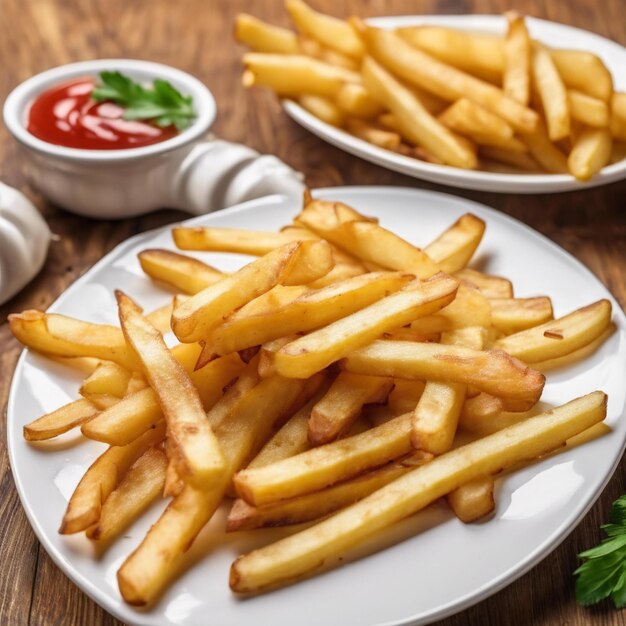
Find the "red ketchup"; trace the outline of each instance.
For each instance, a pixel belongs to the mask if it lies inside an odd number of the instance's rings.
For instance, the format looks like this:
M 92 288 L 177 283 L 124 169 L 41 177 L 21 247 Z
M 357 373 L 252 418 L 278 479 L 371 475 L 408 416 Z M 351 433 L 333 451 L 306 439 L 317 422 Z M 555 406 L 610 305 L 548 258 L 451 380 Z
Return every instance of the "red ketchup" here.
M 113 102 L 96 102 L 90 98 L 95 84 L 92 78 L 83 78 L 58 85 L 40 94 L 34 101 L 29 109 L 27 130 L 36 137 L 46 142 L 66 147 L 93 150 L 111 150 L 135 148 L 162 142 L 175 136 L 178 132 L 174 126 L 162 128 L 147 122 L 123 120 L 124 109 Z

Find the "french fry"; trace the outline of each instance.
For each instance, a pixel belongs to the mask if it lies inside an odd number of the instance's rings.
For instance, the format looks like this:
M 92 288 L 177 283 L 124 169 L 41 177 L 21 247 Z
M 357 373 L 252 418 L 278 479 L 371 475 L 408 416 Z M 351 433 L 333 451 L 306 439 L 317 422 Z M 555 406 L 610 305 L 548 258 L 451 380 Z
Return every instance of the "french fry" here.
M 455 29 L 424 25 L 423 26 L 399 28 L 396 32 L 410 44 L 446 63 L 490 81 L 500 81 L 505 63 L 503 47 L 500 39 L 493 36 L 467 32 Z
M 194 294 L 223 278 L 223 273 L 196 259 L 164 249 L 148 249 L 138 254 L 138 258 L 145 273 L 153 279 L 164 283 L 178 291 L 188 294 Z M 174 228 L 173 233 L 178 230 Z
M 309 36 L 300 34 L 298 38 L 300 48 L 303 53 L 314 58 L 317 58 L 332 65 L 355 71 L 359 70 L 359 61 L 354 58 L 323 45 L 318 41 Z
M 413 275 L 396 272 L 377 272 L 354 277 L 301 295 L 290 302 L 262 311 L 255 311 L 251 308 L 255 301 L 243 307 L 228 318 L 211 336 L 210 343 L 212 350 L 219 354 L 227 354 L 251 346 L 259 345 L 287 335 L 319 328 L 355 312 L 400 289 L 412 279 Z
M 171 330 L 170 323 L 171 316 L 174 306 L 174 302 L 179 298 L 185 299 L 178 293 L 169 303 L 154 310 L 147 314 L 146 317 L 151 324 L 161 332 L 164 334 Z
M 328 124 L 339 127 L 344 123 L 344 115 L 337 105 L 330 99 L 318 95 L 308 94 L 303 94 L 298 99 L 298 103 L 305 109 L 320 119 Z
M 513 288 L 512 284 L 508 279 L 501 277 L 487 274 L 468 268 L 464 268 L 454 273 L 456 277 L 464 281 L 471 283 L 478 288 L 483 295 L 487 298 L 513 298 Z
M 323 328 L 285 345 L 274 356 L 274 364 L 278 373 L 288 377 L 307 378 L 337 360 L 347 355 L 354 349 L 367 344 L 385 332 L 401 326 L 418 317 L 433 313 L 452 301 L 458 287 L 458 282 L 451 277 L 442 274 L 424 282 L 417 280 L 409 284 L 401 290 Z
M 134 605 L 143 605 L 154 599 L 172 575 L 172 566 L 188 548 L 219 505 L 229 485 L 233 475 L 268 437 L 273 425 L 289 408 L 305 384 L 301 381 L 273 377 L 262 381 L 252 389 L 238 397 L 236 403 L 225 397 L 206 415 L 217 436 L 227 464 L 218 486 L 208 491 L 200 491 L 188 485 L 176 496 L 136 550 L 128 557 L 118 572 L 118 582 L 121 594 L 127 603 Z
M 480 476 L 465 484 L 446 495 L 447 502 L 454 513 L 463 523 L 470 523 L 488 515 L 495 509 L 494 493 L 494 479 L 490 476 Z
M 413 143 L 423 147 L 447 164 L 463 168 L 472 168 L 476 166 L 476 158 L 474 153 L 435 118 L 428 111 L 411 91 L 405 87 L 390 73 L 381 65 L 370 57 L 366 57 L 362 66 L 362 73 L 364 85 L 391 111 L 396 119 L 404 137 L 408 138 Z
M 165 435 L 164 425 L 160 425 L 146 433 L 127 446 L 117 447 L 111 447 L 99 457 L 89 468 L 77 486 L 70 499 L 59 530 L 60 534 L 71 534 L 85 530 L 98 521 L 102 506 L 111 492 L 115 489 L 127 470 L 148 448 L 162 440 Z
M 390 463 L 380 468 L 372 470 L 354 478 L 331 486 L 323 490 L 287 500 L 280 501 L 260 506 L 253 506 L 241 499 L 236 500 L 227 517 L 227 532 L 231 532 L 266 527 L 271 527 L 302 523 L 320 518 L 356 502 L 414 468 L 431 460 L 433 455 L 417 451 L 412 457 Z
M 595 128 L 585 128 L 575 139 L 570 153 L 568 159 L 568 166 L 571 174 L 580 180 L 584 181 L 590 179 L 609 163 L 611 155 L 612 143 L 612 138 L 610 133 L 607 129 Z
M 234 482 L 238 495 L 251 505 L 258 505 L 311 493 L 407 454 L 411 451 L 410 435 L 410 415 L 406 414 L 357 435 L 308 450 L 299 454 L 265 466 L 242 470 L 235 475 Z
M 584 124 L 589 126 L 603 128 L 609 127 L 610 117 L 609 107 L 606 102 L 577 90 L 568 89 L 568 100 L 571 118 Z
M 243 76 L 243 86 L 248 87 L 257 86 L 268 87 L 281 96 L 297 97 L 304 93 L 332 98 L 336 96 L 344 83 L 349 82 L 360 83 L 360 78 L 358 73 L 302 55 L 292 55 L 253 53 L 246 53 L 243 58 L 243 62 L 246 69 Z
M 539 172 L 541 168 L 536 160 L 526 152 L 519 152 L 501 147 L 493 146 L 481 146 L 478 153 L 483 157 L 496 163 L 485 163 L 484 159 L 481 167 L 490 171 L 495 168 L 500 168 L 495 171 L 502 171 L 501 163 L 508 168 L 512 167 L 517 170 L 521 170 L 527 172 Z
M 530 75 L 531 53 L 531 42 L 523 16 L 513 13 L 507 13 L 508 29 L 503 43 L 504 63 L 504 71 L 502 79 L 503 90 L 506 95 L 524 105 L 528 105 L 530 100 Z
M 555 142 L 570 135 L 570 123 L 569 102 L 566 89 L 551 55 L 548 51 L 539 44 L 535 44 L 531 58 L 531 66 L 533 82 L 538 94 L 545 115 L 549 139 Z
M 466 432 L 481 436 L 487 435 L 524 420 L 538 413 L 536 406 L 526 411 L 505 411 L 501 399 L 485 393 L 481 393 L 475 397 L 466 399 L 459 420 L 459 427 Z
M 180 340 L 190 342 L 206 338 L 214 328 L 218 326 L 225 317 L 252 299 L 268 291 L 277 284 L 294 284 L 310 282 L 329 272 L 333 265 L 332 252 L 327 243 L 319 241 L 297 241 L 285 245 L 272 251 L 191 297 L 175 309 L 172 316 L 172 328 Z
M 520 138 L 527 146 L 531 155 L 540 166 L 548 172 L 556 174 L 567 173 L 568 169 L 566 156 L 558 147 L 551 142 L 542 124 L 540 124 L 535 132 L 523 135 Z
M 378 340 L 365 347 L 354 350 L 340 362 L 342 368 L 355 373 L 411 379 L 461 383 L 472 385 L 478 389 L 502 398 L 507 408 L 523 410 L 532 406 L 539 400 L 546 378 L 540 373 L 531 369 L 519 360 L 500 350 L 479 351 L 459 346 L 423 343 Z
M 398 133 L 382 129 L 358 119 L 347 119 L 345 123 L 345 127 L 348 132 L 355 136 L 381 148 L 389 150 L 398 150 L 402 139 Z
M 432 242 L 424 248 L 424 252 L 437 263 L 442 271 L 452 273 L 462 270 L 468 264 L 481 241 L 485 230 L 485 221 L 469 213 L 464 215 Z
M 235 38 L 238 42 L 248 46 L 253 50 L 258 52 L 290 54 L 298 54 L 300 51 L 296 34 L 289 30 L 266 23 L 250 15 L 243 13 L 238 13 L 235 19 Z
M 591 52 L 579 50 L 562 50 L 550 49 L 550 56 L 563 81 L 569 88 L 573 88 L 605 101 L 610 101 L 613 90 L 613 84 L 611 75 L 599 57 Z
M 499 331 L 508 335 L 539 325 L 553 319 L 553 312 L 550 297 L 536 297 L 523 299 L 505 298 L 494 298 L 490 299 L 492 325 Z
M 350 116 L 360 118 L 369 119 L 381 114 L 385 110 L 384 105 L 375 98 L 363 85 L 355 83 L 345 83 L 339 90 L 336 97 L 336 102 L 340 109 Z
M 389 394 L 393 386 L 392 379 L 356 375 L 346 372 L 341 372 L 326 393 L 315 405 L 312 409 L 308 425 L 308 438 L 312 445 L 317 446 L 334 441 L 341 433 L 346 432 L 359 415 L 364 404 L 384 402 Z
M 551 411 L 447 453 L 408 473 L 343 511 L 314 526 L 237 559 L 231 567 L 230 588 L 239 593 L 250 593 L 289 583 L 311 574 L 323 563 L 328 562 L 374 533 L 420 510 L 438 498 L 481 476 L 489 475 L 522 461 L 540 456 L 559 447 L 569 438 L 602 421 L 606 415 L 606 394 L 594 392 Z
M 413 47 L 395 33 L 369 27 L 362 27 L 362 34 L 369 54 L 401 78 L 442 98 L 452 101 L 465 97 L 509 122 L 517 131 L 534 132 L 539 119 L 536 112 L 504 95 L 501 89 L 448 65 Z
M 28 441 L 39 441 L 51 439 L 72 429 L 88 421 L 97 415 L 100 411 L 94 404 L 85 399 L 81 399 L 72 402 L 25 425 L 23 429 L 24 438 Z
M 412 381 L 400 379 L 394 379 L 394 386 L 388 397 L 386 406 L 389 410 L 391 415 L 396 416 L 412 412 L 415 408 L 425 389 L 425 383 L 421 381 Z M 374 421 L 373 424 L 377 425 L 379 421 Z
M 105 362 L 99 364 L 97 368 L 84 381 L 80 388 L 79 392 L 89 394 L 108 394 L 120 398 L 124 396 L 126 392 L 132 373 L 131 371 L 112 362 Z
M 364 53 L 363 45 L 358 36 L 348 23 L 337 18 L 317 12 L 301 0 L 287 0 L 285 6 L 298 29 L 314 38 L 324 45 L 341 53 L 357 59 L 361 58 Z
M 62 315 L 30 310 L 17 314 L 8 315 L 10 328 L 15 337 L 26 347 L 50 356 L 73 357 L 93 357 L 99 359 L 112 361 L 125 368 L 133 370 L 138 369 L 137 360 L 129 350 L 120 329 L 116 327 L 85 322 Z
M 118 290 L 117 294 L 121 326 L 126 339 L 140 361 L 144 372 L 157 397 L 167 424 L 168 437 L 175 444 L 176 456 L 176 469 L 184 481 L 199 489 L 208 489 L 219 483 L 225 464 L 218 442 L 209 424 L 197 390 L 181 365 L 173 356 L 163 341 L 163 336 L 142 316 L 140 307 Z
M 162 492 L 167 464 L 167 459 L 164 452 L 155 445 L 142 454 L 128 470 L 117 486 L 110 494 L 103 503 L 98 521 L 95 525 L 88 528 L 86 534 L 91 540 L 106 541 L 117 536 L 149 506 Z
M 614 138 L 621 141 L 626 141 L 626 93 L 621 93 L 615 92 L 611 98 L 611 119 L 610 126 L 611 132 Z
M 568 354 L 590 343 L 604 332 L 611 322 L 611 303 L 607 300 L 600 300 L 592 304 L 577 310 L 565 316 L 535 327 L 499 339 L 494 346 L 501 349 L 527 363 L 539 362 L 557 358 Z

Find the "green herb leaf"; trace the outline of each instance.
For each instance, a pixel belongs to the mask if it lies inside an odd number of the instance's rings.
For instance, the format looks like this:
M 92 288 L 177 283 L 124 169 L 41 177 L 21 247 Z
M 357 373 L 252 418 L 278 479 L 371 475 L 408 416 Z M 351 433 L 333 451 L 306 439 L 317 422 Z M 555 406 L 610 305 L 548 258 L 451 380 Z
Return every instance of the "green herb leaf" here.
M 586 606 L 610 597 L 617 609 L 626 606 L 626 495 L 621 497 L 613 503 L 610 518 L 612 522 L 601 527 L 607 536 L 599 545 L 583 552 L 578 555 L 583 562 L 574 573 L 577 577 L 576 584 L 576 598 L 581 605 Z
M 92 93 L 92 98 L 97 101 L 112 101 L 125 108 L 124 119 L 129 120 L 150 120 L 160 127 L 167 127 L 173 125 L 179 130 L 183 130 L 188 127 L 196 116 L 191 96 L 184 96 L 173 86 L 168 82 L 162 79 L 154 79 L 152 89 L 148 89 L 117 71 L 102 71 L 100 75 L 101 84 L 96 85 Z

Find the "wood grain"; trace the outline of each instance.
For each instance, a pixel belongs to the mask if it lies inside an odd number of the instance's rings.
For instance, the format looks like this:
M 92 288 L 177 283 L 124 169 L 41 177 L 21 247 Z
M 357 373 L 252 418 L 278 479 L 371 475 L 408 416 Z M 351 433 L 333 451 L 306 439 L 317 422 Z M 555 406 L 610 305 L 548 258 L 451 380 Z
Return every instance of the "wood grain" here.
M 526 222 L 581 259 L 625 306 L 626 302 L 626 182 L 567 194 L 526 196 L 452 190 L 404 177 L 349 156 L 309 134 L 288 119 L 268 92 L 244 92 L 240 85 L 240 49 L 230 38 L 234 14 L 244 10 L 278 24 L 288 25 L 280 0 L 188 0 L 176 3 L 164 0 L 0 0 L 0 101 L 18 83 L 36 72 L 67 62 L 102 57 L 142 58 L 174 65 L 199 76 L 215 93 L 219 111 L 215 132 L 226 139 L 243 142 L 263 152 L 271 152 L 306 174 L 311 187 L 347 184 L 392 184 L 438 189 L 485 203 Z M 84 595 L 57 569 L 36 541 L 20 505 L 10 473 L 4 426 L 0 438 L 0 624 L 114 625 L 119 623 Z M 141 218 L 115 222 L 80 219 L 49 205 L 24 185 L 14 145 L 3 126 L 0 130 L 0 176 L 6 183 L 22 188 L 35 200 L 59 239 L 51 248 L 45 270 L 20 294 L 0 309 L 0 403 L 4 420 L 10 379 L 20 348 L 7 330 L 6 314 L 25 308 L 45 308 L 73 281 L 115 245 L 135 233 L 181 219 L 182 214 L 166 210 Z M 571 574 L 576 564 L 575 553 L 598 541 L 611 501 L 624 492 L 626 471 L 620 466 L 599 501 L 563 544 L 539 565 L 515 583 L 467 611 L 441 622 L 445 626 L 462 626 L 624 624 L 624 615 L 605 604 L 586 610 L 575 605 Z M 621 0 L 606 0 L 600 4 L 589 0 L 414 0 L 315 0 L 316 7 L 340 15 L 499 13 L 509 9 L 591 30 L 626 45 L 626 4 Z

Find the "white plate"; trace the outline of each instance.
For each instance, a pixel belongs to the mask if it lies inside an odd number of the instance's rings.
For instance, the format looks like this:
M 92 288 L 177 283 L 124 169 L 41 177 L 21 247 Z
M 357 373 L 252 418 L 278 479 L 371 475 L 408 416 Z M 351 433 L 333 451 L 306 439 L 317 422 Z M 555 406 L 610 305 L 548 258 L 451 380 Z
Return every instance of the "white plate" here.
M 602 185 L 626 178 L 626 160 L 607 166 L 590 181 L 582 183 L 570 175 L 560 174 L 511 174 L 469 170 L 428 163 L 377 147 L 346 132 L 322 121 L 292 101 L 284 101 L 284 109 L 295 121 L 322 139 L 354 155 L 392 170 L 420 179 L 455 187 L 496 192 L 523 193 L 538 193 L 559 192 Z M 626 90 L 626 75 L 623 70 L 626 65 L 626 48 L 612 41 L 590 32 L 556 23 L 529 17 L 527 23 L 532 37 L 552 47 L 588 50 L 600 56 L 613 75 L 615 90 Z M 505 18 L 501 16 L 485 15 L 464 15 L 460 16 L 399 16 L 367 19 L 370 24 L 384 28 L 393 28 L 423 24 L 430 24 L 472 31 L 501 34 L 505 31 Z
M 610 393 L 608 421 L 615 431 L 579 448 L 546 459 L 499 481 L 494 519 L 486 523 L 465 525 L 454 519 L 444 505 L 436 504 L 377 537 L 373 544 L 387 549 L 291 587 L 245 600 L 233 596 L 228 587 L 228 567 L 238 554 L 282 536 L 284 529 L 223 536 L 224 511 L 219 512 L 186 558 L 194 566 L 185 571 L 152 609 L 140 612 L 124 605 L 116 587 L 115 571 L 156 519 L 164 503 L 158 503 L 97 561 L 91 544 L 82 536 L 61 537 L 57 532 L 67 499 L 83 472 L 104 447 L 91 441 L 78 445 L 74 435 L 46 446 L 28 445 L 22 438 L 22 425 L 76 397 L 81 376 L 69 368 L 27 351 L 20 359 L 13 380 L 8 407 L 8 437 L 11 465 L 22 503 L 41 543 L 59 566 L 89 596 L 126 623 L 239 626 L 247 624 L 353 626 L 423 624 L 467 607 L 511 582 L 543 558 L 571 531 L 601 492 L 621 455 L 625 440 L 626 318 L 613 298 L 588 269 L 546 239 L 515 220 L 470 201 L 427 191 L 378 187 L 328 188 L 318 195 L 347 202 L 417 244 L 424 244 L 468 210 L 486 219 L 489 228 L 475 260 L 481 268 L 512 278 L 519 296 L 551 294 L 558 315 L 601 298 L 612 299 L 618 331 L 599 351 L 583 363 L 550 375 L 543 399 L 556 405 L 598 388 Z M 113 288 L 121 287 L 148 309 L 164 304 L 167 296 L 143 277 L 135 255 L 145 247 L 173 247 L 169 227 L 135 236 L 115 249 L 75 283 L 49 309 L 100 323 L 117 323 Z M 273 230 L 290 221 L 298 209 L 282 197 L 274 196 L 193 220 L 188 223 Z M 247 258 L 224 254 L 202 254 L 198 256 L 223 269 L 235 269 Z M 345 555 L 347 561 L 365 553 L 361 550 Z

